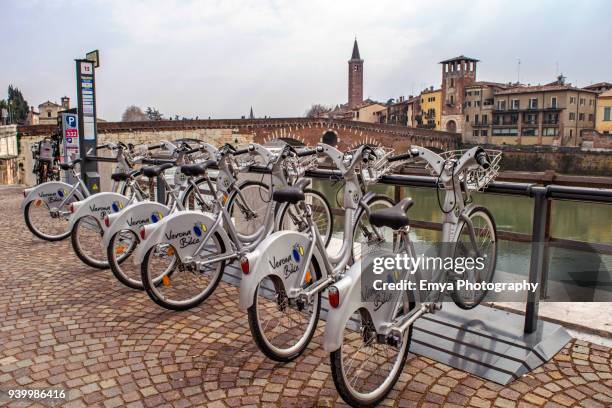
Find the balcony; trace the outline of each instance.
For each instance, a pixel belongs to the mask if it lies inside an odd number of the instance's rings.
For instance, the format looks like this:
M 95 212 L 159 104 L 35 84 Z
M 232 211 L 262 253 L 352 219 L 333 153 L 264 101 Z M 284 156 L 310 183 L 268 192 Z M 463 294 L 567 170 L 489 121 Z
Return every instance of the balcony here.
M 487 122 L 482 122 L 478 121 L 480 122 L 472 122 L 469 124 L 473 127 L 489 127 L 490 124 Z
M 559 124 L 559 120 L 558 119 L 555 119 L 551 120 L 545 120 L 541 123 L 544 125 L 557 125 Z

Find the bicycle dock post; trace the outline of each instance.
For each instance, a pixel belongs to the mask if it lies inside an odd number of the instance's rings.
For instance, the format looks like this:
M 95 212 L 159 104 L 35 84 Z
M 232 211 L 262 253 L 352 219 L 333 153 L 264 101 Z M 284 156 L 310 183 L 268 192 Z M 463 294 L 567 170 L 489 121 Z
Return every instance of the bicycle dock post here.
M 529 279 L 529 284 L 542 284 L 542 275 L 544 267 L 545 257 L 545 251 L 546 227 L 549 209 L 547 195 L 547 187 L 533 186 L 530 192 L 534 199 L 532 236 L 530 262 Z M 525 314 L 524 333 L 532 333 L 537 330 L 538 320 L 538 312 L 541 288 L 535 291 L 529 291 L 526 305 Z

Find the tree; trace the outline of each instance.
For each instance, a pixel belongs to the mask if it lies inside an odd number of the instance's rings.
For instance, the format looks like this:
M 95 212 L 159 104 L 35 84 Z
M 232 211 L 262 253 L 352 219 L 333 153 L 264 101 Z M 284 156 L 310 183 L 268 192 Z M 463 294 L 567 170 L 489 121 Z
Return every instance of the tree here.
M 9 85 L 8 90 L 7 109 L 9 113 L 9 116 L 11 123 L 22 124 L 26 121 L 29 109 L 29 105 L 18 88 Z
M 148 119 L 147 115 L 138 107 L 134 105 L 130 105 L 132 106 L 127 107 L 125 111 L 122 116 L 122 121 L 124 122 L 143 121 L 147 121 Z
M 328 113 L 332 110 L 332 108 L 321 104 L 314 104 L 305 112 L 305 116 L 309 118 L 314 118 L 323 116 Z
M 154 121 L 158 121 L 163 119 L 163 114 L 162 114 L 156 109 L 151 107 L 147 107 L 145 113 L 148 119 L 149 120 Z

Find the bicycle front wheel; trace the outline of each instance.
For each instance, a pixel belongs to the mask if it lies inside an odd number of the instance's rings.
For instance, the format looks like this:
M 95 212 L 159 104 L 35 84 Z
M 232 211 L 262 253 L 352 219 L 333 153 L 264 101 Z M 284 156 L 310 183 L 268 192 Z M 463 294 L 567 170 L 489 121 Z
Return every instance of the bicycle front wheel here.
M 408 352 L 412 331 L 412 326 L 407 330 L 407 334 L 403 336 L 400 344 L 392 345 L 378 337 L 368 312 L 358 308 L 346 322 L 343 335 L 343 342 L 340 348 L 330 354 L 330 359 L 332 376 L 338 392 L 345 402 L 352 406 L 365 407 L 375 406 L 386 397 L 393 387 L 401 374 Z
M 453 243 L 453 259 L 462 258 L 482 258 L 482 263 L 474 262 L 473 268 L 463 268 L 466 270 L 453 272 L 453 280 L 466 280 L 470 284 L 460 288 L 458 284 L 453 285 L 453 290 L 451 297 L 457 306 L 463 309 L 472 309 L 482 302 L 487 293 L 487 289 L 475 290 L 472 284 L 483 282 L 487 283 L 492 282 L 496 266 L 497 252 L 497 244 L 496 225 L 492 215 L 486 207 L 474 207 L 469 211 L 468 216 L 472 224 L 475 238 L 475 246 L 470 236 L 470 226 L 465 222 L 461 222 Z
M 276 205 L 270 202 L 272 199 L 268 186 L 262 182 L 252 181 L 247 181 L 238 187 L 240 194 L 233 192 L 228 201 L 227 207 L 237 232 L 242 235 L 247 236 L 253 235 L 263 228 L 266 214 L 269 205 Z
M 309 205 L 312 210 L 312 218 L 321 236 L 323 243 L 327 246 L 331 238 L 333 227 L 333 216 L 330 204 L 323 194 L 313 189 L 304 189 L 305 199 L 305 203 Z M 304 214 L 299 205 L 289 204 L 282 207 L 277 228 L 277 230 L 290 230 L 304 232 L 308 230 L 308 225 Z
M 192 308 L 200 304 L 212 294 L 219 283 L 225 266 L 225 260 L 198 266 L 198 262 L 192 265 L 186 265 L 182 263 L 173 246 L 166 243 L 159 243 L 152 247 L 146 254 L 141 266 L 141 278 L 144 288 L 151 299 L 159 305 L 167 309 L 180 311 Z M 224 253 L 225 249 L 219 235 L 214 233 L 199 253 L 192 258 L 197 261 L 204 261 L 208 259 L 217 257 Z

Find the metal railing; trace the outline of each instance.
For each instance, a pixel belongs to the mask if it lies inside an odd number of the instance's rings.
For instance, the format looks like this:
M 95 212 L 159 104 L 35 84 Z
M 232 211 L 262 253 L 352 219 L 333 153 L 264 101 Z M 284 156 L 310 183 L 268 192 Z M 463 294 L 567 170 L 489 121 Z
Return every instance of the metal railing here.
M 489 184 L 483 193 L 528 197 L 533 198 L 533 222 L 530 240 L 531 244 L 530 262 L 528 280 L 530 284 L 539 284 L 540 291 L 528 292 L 525 310 L 524 333 L 532 333 L 536 331 L 538 326 L 540 296 L 546 292 L 548 277 L 547 266 L 548 262 L 547 243 L 550 239 L 549 232 L 552 200 L 575 200 L 585 202 L 611 204 L 612 200 L 612 189 L 602 188 L 580 187 L 552 184 L 544 186 L 533 183 L 498 181 Z M 379 180 L 380 184 L 404 187 L 437 188 L 437 181 L 435 177 L 420 175 L 411 175 L 393 174 L 384 176 Z M 328 169 L 318 169 L 305 172 L 305 177 L 324 180 L 341 180 L 341 174 L 338 170 Z M 263 174 L 269 173 L 269 169 L 263 166 L 250 166 L 248 173 Z M 108 162 L 114 162 L 112 158 L 88 156 L 88 160 Z M 434 223 L 426 221 L 420 221 L 425 228 L 435 229 Z M 158 200 L 164 201 L 164 194 L 158 189 Z M 396 188 L 395 199 L 399 200 L 399 190 Z M 163 185 L 158 181 L 158 186 Z

